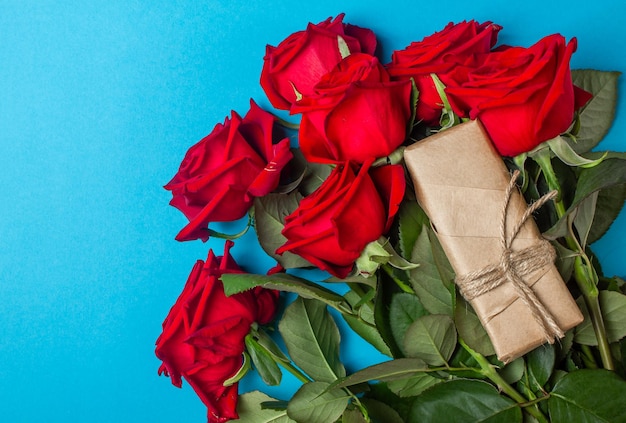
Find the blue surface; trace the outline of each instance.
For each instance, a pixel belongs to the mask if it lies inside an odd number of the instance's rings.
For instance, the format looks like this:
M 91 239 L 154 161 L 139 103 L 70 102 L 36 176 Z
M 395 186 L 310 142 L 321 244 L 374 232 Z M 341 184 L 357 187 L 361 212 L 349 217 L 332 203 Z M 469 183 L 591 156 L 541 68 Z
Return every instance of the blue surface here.
M 572 67 L 626 71 L 624 44 L 625 13 L 617 0 L 597 5 L 591 2 L 528 0 L 494 8 L 486 1 L 459 1 L 433 2 L 360 0 L 309 4 L 285 1 L 99 1 L 71 2 L 0 0 L 0 235 L 2 242 L 0 257 L 0 421 L 13 422 L 144 422 L 206 422 L 206 410 L 187 384 L 181 391 L 156 374 L 159 362 L 152 353 L 161 322 L 178 295 L 196 258 L 205 258 L 209 246 L 222 251 L 221 241 L 177 243 L 173 238 L 185 222 L 183 215 L 167 205 L 171 195 L 160 187 L 173 176 L 187 148 L 212 130 L 233 109 L 245 114 L 251 96 L 262 106 L 269 106 L 258 82 L 266 43 L 275 45 L 294 31 L 346 11 L 345 21 L 376 31 L 384 60 L 395 50 L 442 28 L 447 22 L 467 19 L 490 20 L 504 26 L 500 42 L 527 46 L 549 33 L 560 32 L 568 38 L 576 36 L 580 45 L 572 61 Z M 605 238 L 595 246 L 607 274 L 626 276 L 624 261 L 626 216 L 623 212 Z M 626 93 L 621 94 L 616 122 L 602 148 L 626 151 Z M 232 250 L 237 260 L 251 271 L 263 272 L 270 264 L 256 255 L 253 236 L 240 243 Z M 343 354 L 350 369 L 379 360 L 381 356 L 345 336 Z M 287 378 L 285 385 L 268 393 L 287 396 L 297 385 Z M 258 382 L 248 377 L 241 389 L 252 389 Z

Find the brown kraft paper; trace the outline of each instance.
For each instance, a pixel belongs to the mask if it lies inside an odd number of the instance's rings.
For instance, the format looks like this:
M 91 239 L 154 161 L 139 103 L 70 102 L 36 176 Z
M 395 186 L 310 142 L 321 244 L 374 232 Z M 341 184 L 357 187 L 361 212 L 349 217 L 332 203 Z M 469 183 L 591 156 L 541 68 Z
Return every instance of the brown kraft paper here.
M 480 122 L 470 121 L 428 137 L 408 147 L 404 152 L 405 163 L 413 181 L 418 201 L 426 213 L 449 260 L 458 277 L 498 264 L 503 252 L 501 237 L 502 210 L 511 176 L 503 161 L 491 143 Z M 505 363 L 521 356 L 549 340 L 529 309 L 508 280 L 492 290 L 469 300 L 488 334 L 499 359 Z M 534 270 L 523 278 L 563 332 L 582 322 L 583 317 L 554 264 L 550 263 Z M 513 240 L 510 249 L 516 251 L 534 247 L 542 238 L 532 217 L 526 220 L 518 234 Z M 507 212 L 507 234 L 511 231 L 528 207 L 516 187 L 512 192 Z

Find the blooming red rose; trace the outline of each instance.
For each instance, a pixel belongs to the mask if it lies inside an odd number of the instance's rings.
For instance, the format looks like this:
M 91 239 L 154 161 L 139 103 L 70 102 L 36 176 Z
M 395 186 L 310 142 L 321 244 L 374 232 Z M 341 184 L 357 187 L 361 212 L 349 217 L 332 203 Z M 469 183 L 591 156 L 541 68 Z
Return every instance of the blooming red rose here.
M 373 54 L 376 47 L 376 39 L 374 33 L 370 30 L 347 24 L 342 23 L 344 15 L 340 14 L 334 20 L 330 18 L 316 25 L 310 23 L 305 31 L 300 31 L 291 35 L 275 47 L 268 45 L 261 76 L 261 84 L 273 106 L 279 109 L 288 110 L 298 97 L 296 91 L 304 96 L 312 93 L 313 87 L 323 75 L 330 71 L 343 57 L 341 46 L 347 47 L 350 53 L 361 52 Z
M 576 48 L 575 38 L 566 44 L 563 36 L 556 34 L 544 38 L 530 48 L 516 47 L 505 47 L 478 58 L 479 65 L 467 75 L 463 76 L 461 83 L 448 85 L 446 93 L 454 111 L 463 117 L 476 118 L 480 119 L 500 154 L 504 156 L 513 156 L 529 151 L 539 144 L 555 137 L 568 129 L 572 122 L 575 110 L 589 100 L 590 94 L 573 86 L 570 68 L 570 59 Z
M 417 104 L 416 117 L 430 125 L 435 125 L 439 123 L 442 109 L 442 100 L 435 87 L 431 74 L 434 73 L 446 84 L 449 72 L 464 64 L 473 55 L 477 53 L 488 53 L 496 43 L 498 33 L 502 27 L 489 22 L 480 24 L 472 20 L 468 22 L 464 21 L 457 24 L 450 23 L 442 30 L 425 38 L 421 41 L 412 43 L 403 50 L 392 52 L 392 62 L 386 65 L 393 79 L 398 80 L 413 78 L 419 93 L 419 99 Z
M 208 409 L 208 422 L 219 423 L 238 418 L 236 411 L 237 395 L 237 384 L 224 387 L 223 382 L 236 374 L 243 362 L 244 339 L 253 323 L 266 324 L 273 318 L 277 306 L 278 292 L 258 287 L 252 290 L 226 297 L 220 279 L 221 274 L 242 272 L 228 252 L 233 243 L 227 240 L 223 257 L 216 257 L 210 250 L 206 262 L 197 261 L 182 292 L 163 323 L 163 331 L 156 343 L 156 356 L 163 361 L 158 372 L 170 377 L 172 384 L 181 388 L 183 377 L 193 388 Z
M 175 239 L 182 241 L 200 238 L 206 241 L 209 236 L 207 225 L 214 221 L 232 221 L 243 217 L 251 206 L 255 197 L 259 197 L 267 194 L 277 187 L 282 169 L 292 157 L 287 137 L 276 144 L 273 143 L 275 117 L 251 102 L 251 108 L 243 119 L 233 110 L 231 119 L 226 118 L 224 124 L 218 124 L 210 134 L 188 150 L 178 172 L 165 188 L 172 191 L 173 197 L 170 204 L 184 213 L 190 221 L 179 233 Z
M 412 115 L 411 100 L 412 85 L 409 80 L 392 82 L 386 70 L 374 56 L 362 53 L 355 53 L 345 58 L 315 86 L 315 93 L 305 96 L 292 107 L 292 113 L 302 113 L 302 117 L 299 134 L 300 147 L 305 157 L 311 162 L 336 163 L 347 161 L 362 163 L 370 159 L 387 156 L 403 143 L 406 137 L 408 123 Z
M 285 226 L 282 233 L 287 238 L 287 242 L 277 250 L 278 254 L 288 251 L 299 255 L 318 267 L 340 278 L 345 278 L 350 272 L 355 261 L 368 243 L 377 239 L 388 230 L 402 200 L 405 188 L 404 171 L 402 165 L 392 165 L 370 170 L 371 161 L 363 165 L 356 175 L 353 165 L 348 162 L 337 166 L 319 188 L 312 194 L 302 200 L 298 208 L 285 219 Z

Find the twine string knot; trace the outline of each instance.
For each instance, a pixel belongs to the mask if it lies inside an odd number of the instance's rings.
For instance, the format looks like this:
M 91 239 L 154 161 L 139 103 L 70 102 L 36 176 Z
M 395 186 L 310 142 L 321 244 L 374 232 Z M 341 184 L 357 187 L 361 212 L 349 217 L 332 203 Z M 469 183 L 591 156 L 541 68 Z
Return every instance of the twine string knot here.
M 461 294 L 469 301 L 492 290 L 506 282 L 511 283 L 517 295 L 530 310 L 533 317 L 541 329 L 545 338 L 548 342 L 553 343 L 555 338 L 562 338 L 564 334 L 552 315 L 538 298 L 534 292 L 525 282 L 523 278 L 537 269 L 553 263 L 556 256 L 554 249 L 547 240 L 541 239 L 535 245 L 516 251 L 511 248 L 513 242 L 526 222 L 535 211 L 557 195 L 556 191 L 549 192 L 528 207 L 514 227 L 510 235 L 507 234 L 507 215 L 512 193 L 515 187 L 520 172 L 516 170 L 513 174 L 505 193 L 505 201 L 503 205 L 500 224 L 500 241 L 503 248 L 499 262 L 481 269 L 456 278 L 456 282 L 460 289 Z

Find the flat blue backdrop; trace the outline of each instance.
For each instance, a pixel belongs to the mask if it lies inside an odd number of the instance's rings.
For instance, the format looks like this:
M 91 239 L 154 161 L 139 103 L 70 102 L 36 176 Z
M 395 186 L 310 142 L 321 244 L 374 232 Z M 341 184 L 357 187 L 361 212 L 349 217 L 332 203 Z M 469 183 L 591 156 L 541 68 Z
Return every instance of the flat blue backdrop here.
M 626 71 L 625 14 L 618 0 L 605 2 L 528 0 L 495 6 L 486 1 L 384 1 L 373 0 L 297 2 L 271 0 L 155 1 L 109 0 L 80 2 L 0 0 L 0 314 L 0 422 L 204 422 L 207 411 L 188 386 L 178 390 L 156 372 L 160 362 L 152 354 L 162 321 L 181 290 L 195 259 L 205 258 L 209 246 L 222 253 L 221 241 L 178 243 L 173 238 L 185 221 L 181 213 L 167 205 L 171 195 L 160 187 L 173 176 L 187 148 L 212 130 L 233 109 L 245 114 L 251 97 L 264 107 L 269 105 L 258 83 L 266 43 L 275 44 L 306 25 L 346 11 L 346 22 L 373 29 L 378 35 L 383 61 L 387 61 L 391 52 L 442 28 L 448 22 L 466 19 L 491 20 L 504 26 L 500 42 L 528 46 L 551 32 L 578 38 L 579 48 L 572 61 L 572 67 Z M 626 216 L 623 212 L 606 237 L 595 245 L 607 274 L 626 275 L 624 263 Z M 345 335 L 342 352 L 350 370 L 381 360 L 381 356 Z M 601 148 L 626 151 L 626 93 L 621 94 L 615 124 Z M 232 250 L 237 260 L 251 271 L 264 272 L 271 264 L 259 255 L 252 236 Z M 269 393 L 286 398 L 297 385 L 288 377 L 285 384 Z M 254 377 L 244 380 L 242 391 L 259 386 Z

